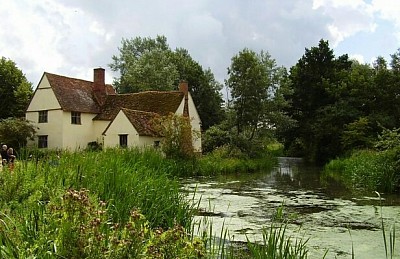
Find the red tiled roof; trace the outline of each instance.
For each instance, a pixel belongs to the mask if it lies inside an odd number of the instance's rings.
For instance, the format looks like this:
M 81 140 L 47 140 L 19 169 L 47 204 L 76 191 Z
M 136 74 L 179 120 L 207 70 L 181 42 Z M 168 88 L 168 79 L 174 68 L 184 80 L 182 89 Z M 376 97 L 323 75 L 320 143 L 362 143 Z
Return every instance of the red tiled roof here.
M 154 127 L 154 120 L 160 116 L 159 114 L 151 112 L 147 112 L 135 110 L 132 110 L 123 108 L 122 110 L 127 117 L 131 123 L 135 128 L 140 136 L 145 136 L 160 137 L 160 135 Z
M 184 98 L 184 93 L 180 91 L 149 91 L 137 93 L 125 94 L 117 94 L 111 85 L 106 85 L 106 89 L 107 93 L 104 105 L 100 106 L 96 100 L 93 90 L 93 82 L 53 74 L 45 72 L 45 74 L 63 110 L 80 112 L 97 113 L 94 120 L 113 120 L 120 110 L 122 109 L 132 124 L 138 131 L 139 135 L 152 136 L 160 136 L 150 124 L 150 120 L 159 115 L 164 116 L 170 113 L 175 113 Z
M 62 109 L 68 111 L 72 111 L 94 113 L 101 113 L 100 107 L 94 98 L 92 86 L 93 86 L 93 82 L 88 81 L 84 80 L 66 77 L 45 72 L 44 74 L 47 78 L 54 92 L 57 99 L 60 104 Z M 108 94 L 115 94 L 115 92 L 111 85 L 106 85 L 106 90 Z
M 139 93 L 125 94 L 111 95 L 107 96 L 107 99 L 101 113 L 97 115 L 94 119 L 97 120 L 112 120 L 122 108 L 128 109 L 155 113 L 163 116 L 171 113 L 175 113 L 182 101 L 184 97 L 183 93 L 179 91 L 148 91 Z

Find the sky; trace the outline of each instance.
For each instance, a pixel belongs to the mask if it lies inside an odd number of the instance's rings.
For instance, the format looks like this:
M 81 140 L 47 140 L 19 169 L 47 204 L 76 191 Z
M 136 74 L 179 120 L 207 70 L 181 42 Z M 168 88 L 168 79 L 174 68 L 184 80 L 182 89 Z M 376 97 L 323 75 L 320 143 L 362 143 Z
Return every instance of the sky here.
M 93 69 L 99 67 L 106 68 L 106 83 L 112 83 L 114 77 L 120 76 L 109 68 L 113 55 L 118 55 L 122 39 L 132 39 L 136 37 L 149 37 L 154 38 L 158 35 L 165 35 L 171 48 L 184 48 L 204 68 L 210 68 L 219 82 L 223 83 L 232 57 L 246 47 L 257 52 L 266 51 L 276 60 L 277 65 L 289 68 L 297 63 L 307 48 L 316 47 L 321 39 L 328 40 L 336 56 L 346 54 L 362 63 L 371 63 L 379 56 L 383 56 L 389 63 L 391 54 L 396 53 L 400 47 L 400 0 L 113 0 L 2 0 L 0 7 L 0 55 L 15 62 L 35 88 L 39 82 L 44 71 L 66 76 L 88 80 L 93 80 Z

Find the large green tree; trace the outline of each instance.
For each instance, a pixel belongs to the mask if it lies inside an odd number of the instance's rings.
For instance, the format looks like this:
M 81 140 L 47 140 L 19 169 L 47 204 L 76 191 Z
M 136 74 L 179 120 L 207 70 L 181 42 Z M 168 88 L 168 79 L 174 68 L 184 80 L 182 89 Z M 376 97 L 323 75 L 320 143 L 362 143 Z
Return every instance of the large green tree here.
M 275 60 L 266 52 L 257 53 L 249 49 L 245 48 L 232 58 L 231 64 L 228 70 L 228 77 L 226 84 L 230 91 L 232 99 L 230 105 L 234 112 L 234 123 L 237 135 L 244 135 L 249 142 L 255 137 L 261 137 L 266 130 L 275 129 L 280 126 L 289 121 L 289 117 L 284 113 L 282 108 L 289 104 L 282 98 L 283 94 L 287 89 L 285 85 L 287 81 L 287 74 L 285 69 L 277 66 Z
M 14 61 L 2 57 L 0 61 L 0 119 L 3 119 L 11 117 L 24 117 L 25 111 L 33 92 L 31 83 L 27 81 L 26 77 L 20 69 L 16 65 Z
M 211 126 L 220 122 L 223 118 L 223 111 L 221 107 L 223 101 L 220 92 L 222 85 L 216 81 L 213 74 L 210 69 L 203 69 L 201 65 L 192 59 L 187 50 L 180 48 L 173 50 L 169 47 L 165 36 L 158 36 L 154 39 L 137 37 L 132 39 L 122 39 L 122 45 L 119 49 L 119 55 L 113 55 L 113 63 L 109 64 L 112 70 L 119 73 L 121 77 L 115 78 L 114 83 L 119 93 L 127 93 L 144 91 L 149 90 L 175 90 L 180 80 L 184 80 L 188 81 L 190 91 L 202 121 L 202 128 L 205 130 Z
M 348 76 L 352 63 L 346 55 L 335 58 L 333 51 L 330 49 L 328 41 L 321 40 L 317 46 L 310 49 L 306 49 L 305 53 L 301 58 L 296 65 L 291 68 L 290 73 L 291 85 L 293 92 L 290 98 L 292 104 L 290 113 L 297 122 L 297 126 L 286 132 L 285 136 L 286 146 L 290 150 L 293 155 L 298 155 L 306 157 L 310 160 L 323 162 L 341 152 L 340 135 L 343 125 L 343 120 L 346 114 L 341 103 L 341 97 L 347 85 L 342 83 Z
M 235 112 L 235 124 L 238 136 L 248 129 L 249 132 L 249 141 L 253 138 L 255 133 L 264 113 L 265 101 L 267 100 L 268 94 L 269 79 L 267 74 L 260 59 L 254 51 L 245 48 L 232 58 L 231 64 L 228 70 L 228 74 L 229 78 L 226 81 L 226 86 L 230 89 L 232 100 L 232 107 Z
M 292 155 L 299 155 L 323 164 L 324 162 L 358 148 L 371 148 L 382 128 L 393 129 L 400 126 L 400 72 L 400 52 L 398 51 L 391 56 L 392 60 L 388 63 L 383 57 L 378 57 L 372 66 L 349 60 L 346 54 L 336 58 L 327 41 L 321 40 L 318 46 L 307 49 L 305 53 L 295 66 L 290 69 L 290 81 L 292 92 L 290 98 L 292 105 L 289 112 L 297 122 L 297 126 L 281 135 Z

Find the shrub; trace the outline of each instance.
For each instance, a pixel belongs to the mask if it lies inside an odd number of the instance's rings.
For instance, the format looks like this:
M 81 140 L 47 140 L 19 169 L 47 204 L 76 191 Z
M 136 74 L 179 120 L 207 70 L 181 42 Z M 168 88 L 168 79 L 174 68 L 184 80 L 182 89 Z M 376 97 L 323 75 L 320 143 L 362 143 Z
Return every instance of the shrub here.
M 165 154 L 167 158 L 184 159 L 193 158 L 194 156 L 193 140 L 192 131 L 190 120 L 188 117 L 176 115 L 171 113 L 167 116 L 157 118 L 153 122 L 157 131 L 163 136 L 161 148 Z
M 23 224 L 18 228 L 14 230 L 14 235 L 9 235 L 11 229 L 4 229 L 0 224 L 0 240 L 4 240 L 1 251 L 6 251 L 15 258 L 201 258 L 206 253 L 202 242 L 198 239 L 189 237 L 183 227 L 177 225 L 164 231 L 163 228 L 151 229 L 145 216 L 136 209 L 130 210 L 129 219 L 126 223 L 113 222 L 110 218 L 109 211 L 111 205 L 99 200 L 86 189 L 75 190 L 69 188 L 61 197 L 54 196 L 48 204 L 34 207 L 29 214 L 21 215 Z M 5 222 L 0 217 L 0 222 Z

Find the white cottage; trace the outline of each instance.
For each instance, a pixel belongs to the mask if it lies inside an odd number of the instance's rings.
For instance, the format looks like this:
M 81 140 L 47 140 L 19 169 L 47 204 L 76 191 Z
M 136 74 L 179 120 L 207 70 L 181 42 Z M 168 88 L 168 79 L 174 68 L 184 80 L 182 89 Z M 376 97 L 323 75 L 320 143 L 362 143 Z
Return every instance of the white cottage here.
M 149 122 L 156 116 L 163 116 L 173 113 L 179 115 L 189 116 L 191 120 L 192 131 L 200 132 L 201 122 L 194 103 L 189 91 L 187 82 L 180 82 L 178 91 L 151 91 L 129 94 L 116 94 L 112 86 L 105 83 L 105 70 L 97 67 L 94 71 L 94 81 L 92 82 L 48 73 L 44 73 L 37 87 L 26 111 L 26 119 L 32 122 L 38 128 L 36 140 L 28 145 L 36 145 L 40 148 L 63 149 L 69 149 L 73 150 L 87 147 L 88 143 L 95 142 L 101 143 L 105 147 L 127 146 L 128 147 L 158 145 L 162 138 Z M 193 143 L 197 152 L 201 152 L 201 138 L 196 136 Z

